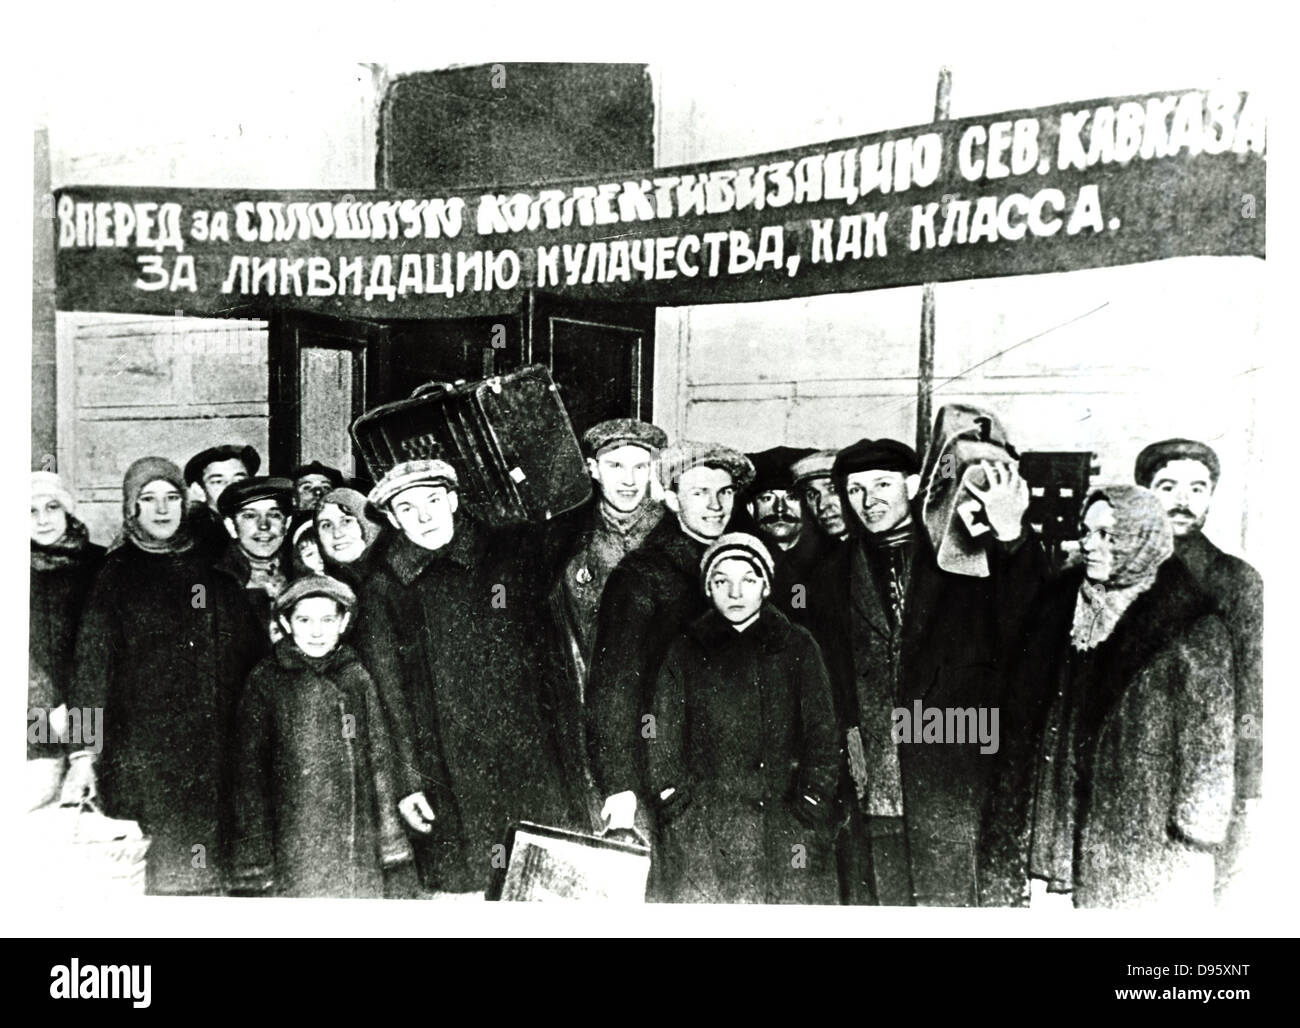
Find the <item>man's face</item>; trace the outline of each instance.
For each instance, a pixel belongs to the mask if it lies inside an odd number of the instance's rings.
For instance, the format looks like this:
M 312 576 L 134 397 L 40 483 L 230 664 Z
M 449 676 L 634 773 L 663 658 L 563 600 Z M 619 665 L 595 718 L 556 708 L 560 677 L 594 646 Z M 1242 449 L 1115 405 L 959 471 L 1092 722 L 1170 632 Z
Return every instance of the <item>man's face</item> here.
M 729 558 L 718 561 L 711 570 L 706 586 L 706 590 L 715 607 L 724 618 L 733 624 L 744 623 L 757 612 L 770 591 L 766 582 L 750 562 L 739 558 Z
M 848 474 L 846 481 L 846 495 L 851 508 L 869 533 L 883 533 L 895 528 L 907 519 L 910 513 L 907 478 L 902 472 L 869 470 Z
M 1110 504 L 1103 500 L 1098 500 L 1089 507 L 1085 514 L 1080 544 L 1086 560 L 1086 574 L 1089 579 L 1098 582 L 1105 582 L 1111 577 L 1114 562 L 1113 533 L 1115 522 L 1114 510 Z
M 204 468 L 201 479 L 201 483 L 207 503 L 215 511 L 218 498 L 227 486 L 250 477 L 248 471 L 241 460 L 238 458 L 210 463 Z
M 67 514 L 58 500 L 50 496 L 36 496 L 31 499 L 31 540 L 40 545 L 50 545 L 56 542 L 65 534 L 67 527 Z
M 454 514 L 458 506 L 458 494 L 440 485 L 426 486 L 416 485 L 401 491 L 389 503 L 388 517 L 393 526 L 401 530 L 413 544 L 435 551 L 450 542 L 454 534 Z
M 229 532 L 246 554 L 259 559 L 269 559 L 278 553 L 286 537 L 287 517 L 275 498 L 264 498 L 246 504 L 236 512 L 233 518 L 225 518 Z
M 757 494 L 749 504 L 749 511 L 763 533 L 779 545 L 789 546 L 797 542 L 802 526 L 802 504 L 794 493 L 785 489 L 770 489 Z
M 805 503 L 824 532 L 834 538 L 842 538 L 847 532 L 840 500 L 829 475 L 808 480 L 803 486 Z
M 330 479 L 322 475 L 314 474 L 307 474 L 295 481 L 296 504 L 299 510 L 315 510 L 319 509 L 322 499 L 334 487 Z
M 326 553 L 333 561 L 345 564 L 353 562 L 363 554 L 366 545 L 362 526 L 357 518 L 336 504 L 328 503 L 321 507 L 316 517 L 317 534 Z
M 184 506 L 181 492 L 171 483 L 164 480 L 157 480 L 147 484 L 139 493 L 137 505 L 137 521 L 141 528 L 152 538 L 159 541 L 170 539 L 179 530 Z
M 336 601 L 326 596 L 309 596 L 299 601 L 288 618 L 281 616 L 281 623 L 292 637 L 296 646 L 309 656 L 319 658 L 327 655 L 335 649 L 349 621 L 349 615 L 341 609 Z
M 1150 488 L 1160 500 L 1168 516 L 1175 538 L 1202 532 L 1213 497 L 1213 484 L 1209 470 L 1202 462 L 1192 459 L 1177 459 L 1169 462 L 1155 473 Z
M 724 469 L 704 466 L 698 466 L 688 470 L 680 476 L 676 491 L 666 493 L 666 502 L 677 514 L 684 529 L 697 536 L 712 539 L 722 535 L 733 511 L 735 492 L 731 474 Z
M 645 448 L 631 444 L 604 449 L 594 458 L 588 458 L 587 463 L 591 476 L 599 488 L 603 501 L 621 513 L 628 513 L 636 509 L 644 499 L 648 488 L 651 468 L 651 455 Z

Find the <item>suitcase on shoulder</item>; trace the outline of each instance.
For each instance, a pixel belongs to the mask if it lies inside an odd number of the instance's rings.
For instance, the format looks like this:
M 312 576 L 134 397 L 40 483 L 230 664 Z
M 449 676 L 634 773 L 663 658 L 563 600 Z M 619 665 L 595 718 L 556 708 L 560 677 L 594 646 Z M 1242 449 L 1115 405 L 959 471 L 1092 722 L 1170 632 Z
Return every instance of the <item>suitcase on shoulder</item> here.
M 462 501 L 476 518 L 494 527 L 544 522 L 585 502 L 591 496 L 591 482 L 581 449 L 548 368 L 534 364 L 511 373 L 472 383 L 450 385 L 431 383 L 416 390 L 410 399 L 387 404 L 361 415 L 352 426 L 352 434 L 375 480 L 401 461 L 437 458 L 445 461 L 457 471 Z

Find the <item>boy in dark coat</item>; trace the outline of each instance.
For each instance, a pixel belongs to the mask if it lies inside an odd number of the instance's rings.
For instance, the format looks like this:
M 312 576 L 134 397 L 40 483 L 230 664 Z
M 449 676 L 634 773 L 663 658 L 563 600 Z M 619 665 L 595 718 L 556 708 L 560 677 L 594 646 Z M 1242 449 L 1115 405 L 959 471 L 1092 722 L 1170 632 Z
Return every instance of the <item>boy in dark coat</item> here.
M 286 896 L 383 897 L 386 873 L 408 863 L 413 856 L 397 811 L 387 726 L 372 680 L 350 646 L 341 642 L 357 603 L 350 587 L 326 576 L 314 575 L 297 579 L 275 600 L 275 611 L 285 635 L 251 675 L 237 714 L 234 776 L 236 827 L 234 854 L 235 882 L 239 891 Z
M 714 606 L 672 644 L 659 674 L 654 699 L 655 732 L 648 744 L 648 783 L 661 827 L 661 884 L 667 899 L 679 902 L 835 903 L 838 899 L 837 875 L 830 836 L 839 758 L 831 686 L 819 650 L 808 631 L 791 623 L 768 599 L 774 575 L 772 558 L 757 536 L 728 532 L 706 550 L 700 565 L 704 589 Z

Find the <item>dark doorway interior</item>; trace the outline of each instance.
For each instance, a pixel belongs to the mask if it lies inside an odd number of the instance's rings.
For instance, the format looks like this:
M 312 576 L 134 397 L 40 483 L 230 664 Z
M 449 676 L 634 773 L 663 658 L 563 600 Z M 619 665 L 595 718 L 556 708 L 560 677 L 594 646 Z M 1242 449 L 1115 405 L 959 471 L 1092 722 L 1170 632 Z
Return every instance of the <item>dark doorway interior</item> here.
M 367 470 L 347 433 L 353 420 L 366 410 L 410 395 L 418 387 L 432 381 L 473 381 L 532 364 L 549 366 L 577 434 L 599 421 L 617 417 L 652 418 L 654 307 L 567 301 L 543 294 L 529 294 L 525 310 L 515 315 L 459 319 L 384 322 L 287 312 L 272 319 L 270 334 L 270 431 L 271 465 L 278 474 L 314 458 L 364 477 Z

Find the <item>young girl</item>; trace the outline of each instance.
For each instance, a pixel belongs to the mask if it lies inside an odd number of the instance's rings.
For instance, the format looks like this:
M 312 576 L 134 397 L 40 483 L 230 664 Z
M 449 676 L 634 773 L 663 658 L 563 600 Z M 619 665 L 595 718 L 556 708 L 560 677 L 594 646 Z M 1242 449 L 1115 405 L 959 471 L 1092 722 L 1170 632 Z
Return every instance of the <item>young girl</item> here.
M 706 549 L 701 561 L 702 585 L 714 607 L 672 643 L 659 675 L 654 702 L 655 735 L 648 741 L 649 787 L 663 827 L 660 860 L 669 899 L 680 902 L 836 903 L 838 898 L 836 870 L 830 844 L 831 806 L 836 790 L 838 770 L 837 739 L 829 681 L 817 644 L 806 630 L 793 624 L 768 601 L 773 575 L 773 559 L 757 536 L 728 532 Z
M 396 882 L 413 857 L 399 818 L 391 771 L 387 727 L 371 678 L 350 646 L 341 641 L 355 612 L 356 596 L 346 584 L 325 576 L 313 575 L 294 580 L 276 599 L 274 609 L 284 634 L 272 653 L 253 670 L 237 716 L 235 770 L 235 886 L 238 892 L 287 896 L 383 897 L 386 873 Z

